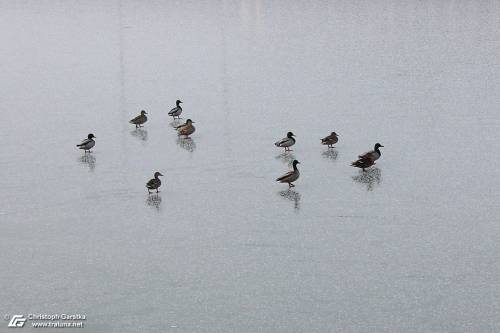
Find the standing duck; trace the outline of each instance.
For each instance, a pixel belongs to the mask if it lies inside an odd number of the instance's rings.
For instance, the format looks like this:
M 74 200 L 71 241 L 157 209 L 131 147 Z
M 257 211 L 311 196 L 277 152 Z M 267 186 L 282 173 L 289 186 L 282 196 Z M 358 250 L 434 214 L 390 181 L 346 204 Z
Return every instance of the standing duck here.
M 80 144 L 76 145 L 79 149 L 83 149 L 86 152 L 90 152 L 90 149 L 94 147 L 95 143 L 94 138 L 97 138 L 91 133 L 89 133 L 87 139 L 84 139 Z
M 292 132 L 288 132 L 286 137 L 275 143 L 276 146 L 279 147 L 284 147 L 285 149 L 285 151 L 291 151 L 289 147 L 293 146 L 296 142 L 296 139 L 293 137 L 295 136 Z
M 186 123 L 175 127 L 178 133 L 178 135 L 183 135 L 187 137 L 188 136 L 194 133 L 196 129 L 192 124 L 194 123 L 191 119 L 187 119 Z
M 170 110 L 168 114 L 168 115 L 173 117 L 175 119 L 176 116 L 179 120 L 182 112 L 182 108 L 179 104 L 183 102 L 179 100 L 177 100 L 176 103 L 176 107 Z
M 136 117 L 130 120 L 129 123 L 133 124 L 137 127 L 135 128 L 142 127 L 141 125 L 145 123 L 147 120 L 147 115 L 146 117 L 147 112 L 144 110 L 142 110 L 139 116 Z
M 331 133 L 331 134 L 322 139 L 321 140 L 321 144 L 329 146 L 327 147 L 329 148 L 335 148 L 332 146 L 338 142 L 338 134 L 337 134 L 334 132 Z
M 378 160 L 381 156 L 381 152 L 379 148 L 384 147 L 380 143 L 376 143 L 374 147 L 374 150 L 370 151 L 358 156 L 358 160 L 355 161 L 351 163 L 351 166 L 360 168 L 364 171 L 366 170 L 365 169 L 370 167 L 374 165 L 376 160 Z
M 381 151 L 378 149 L 381 147 L 385 147 L 379 143 L 376 143 L 374 147 L 374 150 L 369 151 L 363 154 L 358 156 L 360 160 L 361 159 L 369 158 L 372 159 L 374 161 L 378 160 L 381 156 Z
M 288 183 L 289 187 L 293 187 L 296 186 L 291 183 L 294 182 L 299 178 L 300 174 L 300 173 L 296 165 L 301 163 L 295 159 L 292 163 L 293 167 L 293 170 L 286 173 L 280 177 L 275 180 L 281 183 Z
M 159 172 L 155 172 L 154 174 L 154 178 L 150 180 L 146 183 L 146 186 L 148 190 L 148 194 L 151 194 L 150 190 L 156 190 L 157 194 L 159 192 L 158 189 L 161 185 L 161 181 L 159 178 L 159 176 L 164 176 Z

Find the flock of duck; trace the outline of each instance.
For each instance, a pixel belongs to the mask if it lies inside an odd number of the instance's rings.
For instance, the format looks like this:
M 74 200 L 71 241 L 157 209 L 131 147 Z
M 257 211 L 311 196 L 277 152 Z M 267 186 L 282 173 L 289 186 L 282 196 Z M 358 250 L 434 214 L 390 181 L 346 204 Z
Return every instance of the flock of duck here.
M 380 147 L 385 147 L 379 143 L 375 143 L 374 150 L 369 151 L 358 156 L 357 160 L 351 163 L 351 166 L 360 168 L 364 171 L 375 164 L 375 161 L 379 159 L 381 155 Z M 275 180 L 281 183 L 287 183 L 289 187 L 294 187 L 293 183 L 300 177 L 300 173 L 296 165 L 301 163 L 297 160 L 293 160 L 292 165 L 293 169 Z M 276 146 L 284 148 L 286 153 L 291 151 L 290 147 L 296 143 L 295 135 L 291 132 L 288 132 L 286 137 L 280 140 L 275 143 Z M 331 134 L 321 139 L 321 144 L 328 146 L 328 148 L 335 148 L 334 146 L 338 141 L 338 133 L 332 132 Z
M 373 150 L 364 153 L 358 156 L 357 160 L 351 163 L 351 166 L 359 168 L 365 172 L 367 168 L 372 167 L 381 156 L 380 148 L 384 146 L 379 143 L 376 143 Z M 292 165 L 293 169 L 277 178 L 276 181 L 288 184 L 289 188 L 294 187 L 293 183 L 300 177 L 300 173 L 296 165 L 301 163 L 297 160 L 293 160 Z M 185 123 L 174 127 L 179 136 L 189 137 L 196 130 L 191 119 L 187 119 Z M 296 144 L 295 136 L 292 132 L 288 132 L 285 138 L 275 142 L 275 146 L 282 148 L 287 152 L 293 151 L 289 148 Z M 158 193 L 161 183 L 160 176 L 164 176 L 159 172 L 155 172 L 153 177 L 145 184 L 149 194 L 154 190 Z M 81 143 L 77 145 L 78 148 L 90 153 L 95 144 L 95 137 L 91 132 Z M 332 132 L 331 134 L 321 139 L 321 144 L 325 145 L 329 148 L 335 148 L 334 146 L 338 141 L 338 133 Z M 139 115 L 128 122 L 140 129 L 147 120 L 147 112 L 143 109 Z M 176 107 L 172 108 L 167 114 L 175 119 L 181 119 L 180 116 L 183 110 L 180 105 L 183 101 L 177 100 Z

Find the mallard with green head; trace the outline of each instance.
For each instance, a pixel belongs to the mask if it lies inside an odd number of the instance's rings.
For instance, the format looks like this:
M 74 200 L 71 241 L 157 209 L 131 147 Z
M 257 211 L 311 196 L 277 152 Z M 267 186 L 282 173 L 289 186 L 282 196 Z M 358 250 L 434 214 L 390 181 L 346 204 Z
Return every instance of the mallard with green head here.
M 358 156 L 360 158 L 358 159 L 370 158 L 374 161 L 378 160 L 381 156 L 381 152 L 379 148 L 384 146 L 379 143 L 376 143 L 373 150 L 369 151 Z
M 292 163 L 293 169 L 275 180 L 281 183 L 288 183 L 289 187 L 293 187 L 296 186 L 291 183 L 295 182 L 299 177 L 300 173 L 296 165 L 301 163 L 295 159 Z
M 95 143 L 94 139 L 97 138 L 93 135 L 95 134 L 89 133 L 86 140 L 85 138 L 80 144 L 76 145 L 79 149 L 83 149 L 86 152 L 90 152 L 90 149 L 94 147 Z
M 296 139 L 293 137 L 295 136 L 292 132 L 288 132 L 286 137 L 276 142 L 275 141 L 275 146 L 285 148 L 285 151 L 291 151 L 290 148 L 292 146 L 296 143 Z
M 179 105 L 183 102 L 179 100 L 177 100 L 176 103 L 176 107 L 171 109 L 168 114 L 168 115 L 173 117 L 175 119 L 176 116 L 179 120 L 182 112 L 183 111 L 181 106 Z

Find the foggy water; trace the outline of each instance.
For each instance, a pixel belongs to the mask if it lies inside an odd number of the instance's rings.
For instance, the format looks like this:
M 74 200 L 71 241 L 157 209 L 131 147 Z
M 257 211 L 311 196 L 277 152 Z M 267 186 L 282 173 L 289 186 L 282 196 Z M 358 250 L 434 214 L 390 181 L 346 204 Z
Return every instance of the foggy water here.
M 496 1 L 152 1 L 5 1 L 0 1 L 0 110 L 2 116 L 0 176 L 0 314 L 57 313 L 86 313 L 85 332 L 491 332 L 500 330 L 500 192 L 498 143 L 500 138 L 500 3 Z M 193 118 L 197 130 L 190 140 L 178 139 L 167 113 L 178 99 L 184 101 L 182 119 Z M 384 145 L 381 158 L 366 175 L 348 164 L 378 141 Z M 296 157 L 302 175 L 293 190 L 275 182 Z M 273 144 L 289 131 L 298 135 L 294 151 L 286 155 Z M 145 184 L 156 170 L 165 174 L 160 194 L 148 196 Z M 92 132 L 98 138 L 92 153 L 86 155 L 74 146 Z M 149 113 L 149 121 L 138 131 L 127 122 L 143 109 Z M 320 145 L 318 140 L 333 131 L 341 135 L 334 151 Z M 7 331 L 7 321 L 1 321 L 0 332 Z

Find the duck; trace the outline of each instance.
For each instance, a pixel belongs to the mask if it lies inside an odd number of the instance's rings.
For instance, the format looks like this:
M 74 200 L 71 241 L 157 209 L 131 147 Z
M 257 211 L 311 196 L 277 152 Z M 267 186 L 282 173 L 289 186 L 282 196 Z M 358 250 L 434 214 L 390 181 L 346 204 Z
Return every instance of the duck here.
M 182 112 L 182 107 L 178 104 L 183 103 L 183 102 L 179 100 L 176 100 L 176 107 L 170 110 L 168 114 L 168 115 L 173 117 L 175 119 L 176 116 L 179 120 Z
M 327 147 L 330 148 L 335 148 L 332 146 L 338 142 L 338 137 L 339 135 L 334 132 L 331 132 L 331 134 L 321 139 L 321 144 L 329 146 Z
M 151 194 L 150 190 L 156 190 L 157 194 L 159 192 L 158 189 L 161 185 L 161 181 L 159 178 L 159 176 L 163 176 L 164 175 L 159 172 L 155 172 L 154 174 L 154 178 L 149 180 L 146 184 L 147 190 L 148 190 L 148 194 Z
M 355 167 L 360 168 L 365 172 L 366 171 L 365 169 L 370 167 L 374 165 L 375 164 L 375 160 L 370 156 L 366 156 L 368 157 L 361 158 L 351 163 L 351 166 Z
M 141 125 L 145 123 L 147 120 L 148 119 L 146 115 L 148 113 L 144 110 L 142 110 L 139 116 L 137 116 L 129 121 L 129 123 L 133 124 L 137 127 L 135 128 L 142 127 Z
M 296 181 L 299 177 L 300 173 L 296 165 L 301 163 L 297 160 L 292 161 L 293 170 L 288 172 L 276 179 L 276 181 L 280 182 L 281 183 L 288 183 L 289 187 L 289 188 L 294 187 L 296 186 L 292 184 L 292 183 Z
M 285 151 L 291 151 L 289 147 L 293 146 L 296 142 L 296 139 L 293 137 L 295 136 L 292 132 L 288 132 L 286 137 L 274 143 L 278 147 L 284 147 L 285 149 Z
M 85 138 L 80 144 L 76 145 L 79 149 L 83 149 L 86 152 L 90 152 L 90 149 L 94 147 L 95 143 L 94 139 L 97 138 L 93 135 L 95 134 L 89 133 L 86 140 Z
M 194 133 L 196 129 L 196 128 L 191 124 L 196 123 L 190 119 L 187 119 L 186 123 L 175 127 L 178 133 L 178 135 L 183 135 L 187 137 L 188 136 Z
M 358 156 L 360 160 L 361 159 L 370 158 L 374 161 L 378 160 L 381 156 L 381 152 L 379 148 L 384 146 L 379 143 L 376 143 L 374 147 L 374 150 L 369 151 Z

